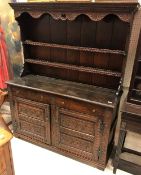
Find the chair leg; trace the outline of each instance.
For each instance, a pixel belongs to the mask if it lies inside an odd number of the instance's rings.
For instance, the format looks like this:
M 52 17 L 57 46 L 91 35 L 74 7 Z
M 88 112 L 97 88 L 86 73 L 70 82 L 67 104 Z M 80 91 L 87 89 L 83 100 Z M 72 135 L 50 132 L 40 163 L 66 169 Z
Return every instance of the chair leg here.
M 121 123 L 121 127 L 119 137 L 118 144 L 116 150 L 115 157 L 113 161 L 113 165 L 114 169 L 113 168 L 113 173 L 116 174 L 116 171 L 118 167 L 119 161 L 119 157 L 122 151 L 122 148 L 124 144 L 126 135 L 125 124 L 126 123 Z

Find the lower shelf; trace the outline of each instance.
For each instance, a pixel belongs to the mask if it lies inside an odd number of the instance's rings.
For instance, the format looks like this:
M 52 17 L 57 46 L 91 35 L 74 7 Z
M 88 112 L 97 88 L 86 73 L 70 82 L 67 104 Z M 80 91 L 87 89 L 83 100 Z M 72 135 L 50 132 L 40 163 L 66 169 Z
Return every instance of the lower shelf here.
M 137 175 L 141 175 L 141 156 L 136 155 L 131 153 L 125 152 L 121 154 L 120 157 L 118 168 L 124 171 Z

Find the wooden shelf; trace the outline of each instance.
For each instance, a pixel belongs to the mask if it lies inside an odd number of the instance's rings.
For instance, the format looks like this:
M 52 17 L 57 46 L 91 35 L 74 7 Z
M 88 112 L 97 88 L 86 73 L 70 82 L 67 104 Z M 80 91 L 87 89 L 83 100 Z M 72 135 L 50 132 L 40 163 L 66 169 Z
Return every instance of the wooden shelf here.
M 83 47 L 76 46 L 66 45 L 57 44 L 49 43 L 35 42 L 28 40 L 24 41 L 23 40 L 23 44 L 31 45 L 36 46 L 46 47 L 55 48 L 67 49 L 72 50 L 82 51 L 91 52 L 101 53 L 110 54 L 115 54 L 124 55 L 124 56 L 126 55 L 125 51 L 119 50 L 102 49 L 97 48 Z
M 47 66 L 59 68 L 73 70 L 83 72 L 91 73 L 95 73 L 103 75 L 118 77 L 121 77 L 121 73 L 119 72 L 108 70 L 95 68 L 89 67 L 79 66 L 68 64 L 53 62 L 39 60 L 29 59 L 25 59 L 25 62 L 33 64 L 45 65 Z
M 139 92 L 141 92 L 141 90 L 137 89 L 133 88 L 135 89 L 132 89 L 132 91 Z
M 141 76 L 135 76 L 135 79 L 141 80 Z

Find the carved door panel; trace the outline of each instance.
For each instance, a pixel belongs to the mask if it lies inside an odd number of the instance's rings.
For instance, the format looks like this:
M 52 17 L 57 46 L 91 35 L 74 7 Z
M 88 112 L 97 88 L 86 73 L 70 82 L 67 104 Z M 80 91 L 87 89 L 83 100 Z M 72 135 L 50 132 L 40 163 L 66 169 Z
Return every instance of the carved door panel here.
M 89 115 L 76 112 L 61 108 L 56 108 L 58 107 L 53 106 L 52 115 L 53 124 L 52 143 L 53 145 L 63 151 L 75 156 L 86 159 L 91 160 L 98 160 L 99 147 L 100 142 L 99 125 L 99 121 L 98 117 L 92 116 Z
M 18 133 L 28 137 L 28 139 L 45 143 L 50 144 L 50 106 L 46 104 L 41 103 L 28 100 L 20 98 L 15 98 L 14 104 L 15 112 L 15 121 L 13 121 L 14 131 Z

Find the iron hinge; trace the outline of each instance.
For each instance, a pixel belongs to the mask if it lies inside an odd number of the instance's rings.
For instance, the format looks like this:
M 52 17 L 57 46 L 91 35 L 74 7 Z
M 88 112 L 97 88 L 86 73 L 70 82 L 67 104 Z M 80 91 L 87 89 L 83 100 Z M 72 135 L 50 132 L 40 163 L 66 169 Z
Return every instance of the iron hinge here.
M 104 132 L 104 128 L 105 126 L 103 120 L 99 120 L 99 130 L 100 134 L 104 135 L 103 134 Z
M 97 151 L 97 159 L 100 160 L 102 156 L 102 149 L 100 145 Z
M 13 101 L 13 107 L 15 107 L 15 101 Z
M 16 131 L 18 127 L 18 124 L 16 120 L 13 120 L 12 122 L 13 130 Z

